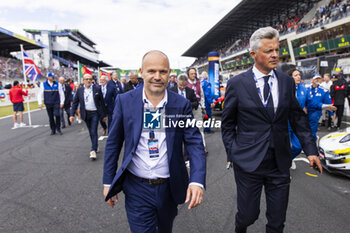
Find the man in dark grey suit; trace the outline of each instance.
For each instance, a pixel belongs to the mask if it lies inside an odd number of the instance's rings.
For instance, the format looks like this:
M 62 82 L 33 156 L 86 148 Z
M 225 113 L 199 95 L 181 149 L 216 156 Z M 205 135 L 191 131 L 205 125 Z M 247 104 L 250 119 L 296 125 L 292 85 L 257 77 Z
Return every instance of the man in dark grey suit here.
M 170 90 L 175 92 L 176 93 L 177 93 L 190 101 L 191 105 L 193 110 L 197 110 L 199 104 L 196 97 L 194 90 L 188 87 L 187 88 L 188 78 L 186 74 L 180 74 L 177 81 L 177 85 L 170 88 Z
M 277 66 L 279 59 L 279 32 L 271 27 L 261 28 L 254 32 L 250 39 L 250 54 L 255 62 L 253 68 L 232 78 L 228 82 L 225 98 L 225 103 L 222 118 L 222 136 L 227 154 L 228 165 L 233 164 L 237 189 L 238 211 L 236 215 L 236 232 L 246 232 L 248 226 L 254 223 L 259 216 L 260 198 L 263 185 L 265 190 L 267 209 L 267 219 L 266 232 L 283 232 L 284 225 L 288 203 L 290 180 L 289 170 L 292 158 L 288 130 L 288 121 L 299 139 L 303 149 L 310 163 L 310 167 L 323 171 L 318 156 L 318 152 L 306 115 L 300 107 L 295 95 L 295 85 L 293 79 L 281 72 L 274 70 Z

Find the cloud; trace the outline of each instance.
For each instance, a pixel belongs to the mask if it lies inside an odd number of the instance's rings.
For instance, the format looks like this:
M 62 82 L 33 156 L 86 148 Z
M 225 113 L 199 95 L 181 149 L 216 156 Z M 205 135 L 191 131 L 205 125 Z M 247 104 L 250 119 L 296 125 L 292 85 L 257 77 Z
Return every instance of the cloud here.
M 64 0 L 55 1 L 29 0 L 0 1 L 0 19 L 3 27 L 18 33 L 24 28 L 45 29 L 65 28 L 78 29 L 85 35 L 97 44 L 96 48 L 101 52 L 100 59 L 114 66 L 126 69 L 135 69 L 139 68 L 143 54 L 152 49 L 158 49 L 163 51 L 169 56 L 171 68 L 182 68 L 190 65 L 195 59 L 181 57 L 181 55 L 232 9 L 241 0 L 233 0 L 229 1 L 219 0 L 215 1 L 209 0 L 118 0 L 114 1 L 110 0 L 78 0 L 74 1 Z

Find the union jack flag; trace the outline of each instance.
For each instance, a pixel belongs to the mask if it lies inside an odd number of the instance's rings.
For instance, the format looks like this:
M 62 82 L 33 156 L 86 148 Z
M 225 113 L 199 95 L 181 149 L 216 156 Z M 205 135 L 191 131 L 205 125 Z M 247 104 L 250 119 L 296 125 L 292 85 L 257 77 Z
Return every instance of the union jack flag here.
M 23 50 L 24 65 L 25 69 L 25 73 L 27 77 L 28 77 L 34 82 L 42 75 L 40 71 L 33 61 L 33 60 L 29 58 L 25 51 Z

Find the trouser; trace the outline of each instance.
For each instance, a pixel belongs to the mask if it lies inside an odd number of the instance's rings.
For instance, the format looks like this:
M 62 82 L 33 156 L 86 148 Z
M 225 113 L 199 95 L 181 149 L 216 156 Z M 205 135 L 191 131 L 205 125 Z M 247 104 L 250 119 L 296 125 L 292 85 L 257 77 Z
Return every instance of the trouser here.
M 344 109 L 344 105 L 335 105 L 335 107 L 337 107 L 336 113 L 337 119 L 337 127 L 340 128 L 343 115 Z
M 206 106 L 205 111 L 206 109 L 206 113 L 208 116 L 210 120 L 212 117 L 212 108 L 210 106 Z M 209 123 L 209 127 L 205 127 L 204 130 L 204 132 L 207 132 L 211 130 L 210 125 Z
M 55 132 L 56 130 L 60 130 L 60 105 L 58 104 L 45 104 L 46 106 L 47 114 L 48 114 L 51 131 Z
M 266 215 L 267 219 L 266 230 L 267 233 L 283 233 L 284 223 L 286 219 L 286 213 L 288 205 L 290 180 L 290 173 L 283 173 L 278 170 L 272 150 L 269 150 L 267 155 L 257 169 L 253 172 L 246 172 L 236 166 L 234 168 L 235 178 L 237 189 L 237 201 L 238 211 L 236 215 L 235 230 L 238 233 L 243 233 L 247 232 L 247 227 L 253 224 L 258 219 L 260 211 L 260 202 L 262 187 L 264 186 L 266 201 Z
M 86 117 L 85 121 L 88 128 L 91 141 L 92 144 L 91 151 L 97 151 L 98 145 L 98 133 L 97 133 L 99 118 L 98 113 L 95 111 L 86 111 Z
M 112 121 L 113 111 L 112 113 L 108 113 L 107 115 L 108 127 L 108 132 L 109 132 L 111 125 Z
M 324 121 L 324 123 L 327 127 L 331 127 L 332 125 L 332 118 L 329 113 L 330 112 L 326 110 L 322 110 L 322 115 L 319 121 L 319 123 L 323 123 Z
M 308 114 L 308 118 L 310 126 L 312 133 L 313 137 L 314 135 L 315 140 L 317 140 L 317 133 L 316 135 L 318 128 L 318 123 L 322 113 L 321 110 L 316 110 L 318 111 L 309 111 Z
M 65 124 L 64 112 L 66 112 L 67 116 L 68 125 L 72 125 L 71 124 L 69 120 L 70 114 L 70 106 L 65 106 L 62 108 L 60 108 L 60 118 L 62 127 L 63 127 L 67 126 Z
M 296 157 L 301 153 L 302 149 L 301 145 L 298 138 L 297 137 L 291 129 L 289 132 L 289 133 L 291 144 L 292 155 L 292 159 L 294 159 Z
M 106 125 L 106 122 L 103 122 L 103 119 L 100 119 L 100 123 L 103 128 L 104 129 L 106 130 L 108 128 L 108 133 L 111 125 L 112 119 L 112 117 L 113 113 L 109 114 L 107 114 L 107 123 Z M 108 126 L 107 125 L 108 124 Z
M 198 109 L 194 109 L 192 110 L 194 117 L 196 121 L 203 121 L 202 110 L 202 109 L 199 105 Z M 202 136 L 203 142 L 204 147 L 206 147 L 205 136 L 204 134 L 203 127 L 199 127 L 200 132 Z
M 107 128 L 107 126 L 106 121 L 105 123 L 101 117 L 100 122 L 100 123 L 103 129 L 106 130 Z
M 123 191 L 125 195 L 125 206 L 130 229 L 132 233 L 171 233 L 172 231 L 173 222 L 178 212 L 177 205 L 174 201 L 171 195 L 169 182 L 161 184 L 150 184 L 137 179 L 128 174 L 127 173 L 123 185 Z

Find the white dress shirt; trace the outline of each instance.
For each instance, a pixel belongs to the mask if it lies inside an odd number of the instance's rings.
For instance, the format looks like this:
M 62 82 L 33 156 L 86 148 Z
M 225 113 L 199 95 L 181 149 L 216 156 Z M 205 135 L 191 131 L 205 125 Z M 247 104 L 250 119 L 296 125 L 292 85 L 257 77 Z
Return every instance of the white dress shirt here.
M 186 89 L 184 89 L 181 91 L 178 87 L 178 94 L 184 97 L 185 99 L 186 97 Z
M 89 111 L 95 111 L 97 110 L 94 100 L 93 89 L 93 85 L 91 85 L 90 88 L 86 88 L 84 85 L 84 95 L 85 109 Z
M 142 131 L 137 148 L 136 149 L 135 154 L 127 168 L 131 173 L 137 176 L 148 179 L 167 178 L 170 176 L 167 152 L 166 137 L 165 129 L 163 128 L 160 130 L 154 130 L 155 137 L 154 138 L 158 140 L 159 153 L 159 157 L 155 158 L 150 158 L 149 153 L 148 145 L 149 133 L 152 130 L 146 129 L 142 129 Z M 154 108 L 151 102 L 147 98 L 143 89 L 143 97 L 144 107 L 152 111 Z M 163 98 L 156 108 L 162 108 L 167 102 L 168 95 L 167 94 L 167 90 L 165 90 L 165 94 Z M 162 112 L 162 117 L 164 117 L 165 111 L 163 107 Z
M 278 82 L 275 72 L 272 70 L 268 75 L 270 75 L 268 82 L 269 83 L 272 97 L 274 106 L 275 113 L 278 106 L 279 99 L 277 98 L 279 97 Z M 259 71 L 254 65 L 252 70 L 255 77 L 257 81 L 257 87 L 259 87 L 261 91 L 261 97 L 264 98 L 264 88 L 265 82 L 263 77 L 267 75 Z M 264 103 L 264 101 L 262 98 L 262 103 Z
M 333 83 L 331 79 L 330 81 L 326 82 L 323 82 L 319 85 L 322 87 L 329 91 L 330 91 L 330 87 L 331 87 Z
M 105 98 L 107 91 L 107 85 L 101 85 L 101 89 L 103 96 L 103 98 Z
M 45 84 L 41 83 L 39 92 L 38 93 L 38 98 L 37 96 L 38 104 L 38 105 L 42 105 L 43 97 L 44 99 L 44 85 Z M 58 83 L 58 87 L 60 102 L 61 105 L 63 105 L 65 101 L 65 97 L 64 92 L 62 88 L 60 83 Z M 47 80 L 49 85 L 52 87 L 53 83 L 48 80 Z

